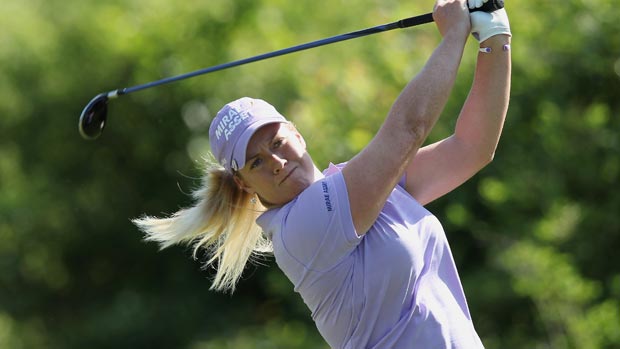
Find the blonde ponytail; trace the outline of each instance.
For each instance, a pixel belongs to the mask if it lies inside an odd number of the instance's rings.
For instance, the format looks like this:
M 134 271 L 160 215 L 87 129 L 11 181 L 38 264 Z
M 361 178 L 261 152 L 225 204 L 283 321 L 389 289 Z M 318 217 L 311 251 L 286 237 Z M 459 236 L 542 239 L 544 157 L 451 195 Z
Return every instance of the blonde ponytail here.
M 196 202 L 194 206 L 180 210 L 167 218 L 160 218 L 145 216 L 131 221 L 146 233 L 145 240 L 158 242 L 162 249 L 178 243 L 193 244 L 193 255 L 195 259 L 201 247 L 206 249 L 210 257 L 205 263 L 205 267 L 216 264 L 217 271 L 211 289 L 233 292 L 236 284 L 242 273 L 248 260 L 255 256 L 272 252 L 271 244 L 254 221 L 265 209 L 257 200 L 251 200 L 251 195 L 238 188 L 233 179 L 233 175 L 229 173 L 212 158 L 205 159 L 206 165 L 201 187 L 194 191 L 192 195 Z

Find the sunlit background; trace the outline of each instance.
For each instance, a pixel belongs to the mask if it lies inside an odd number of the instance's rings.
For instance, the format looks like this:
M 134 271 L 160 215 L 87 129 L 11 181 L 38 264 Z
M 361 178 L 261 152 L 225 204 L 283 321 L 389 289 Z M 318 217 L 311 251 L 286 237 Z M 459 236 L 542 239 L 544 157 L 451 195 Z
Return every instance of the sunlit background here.
M 310 152 L 319 167 L 349 159 L 371 139 L 402 87 L 418 72 L 441 38 L 433 24 L 393 31 L 284 56 L 135 93 L 110 102 L 108 124 L 101 139 L 86 142 L 78 136 L 77 119 L 84 105 L 97 94 L 432 11 L 433 1 L 218 0 L 202 1 L 127 0 L 98 1 L 4 0 L 0 12 L 0 349 L 147 348 L 218 349 L 230 348 L 326 348 L 299 296 L 271 259 L 249 268 L 232 296 L 208 291 L 213 270 L 201 270 L 201 259 L 193 261 L 188 247 L 176 247 L 163 251 L 145 241 L 129 219 L 145 214 L 162 216 L 192 203 L 189 194 L 198 184 L 202 159 L 208 149 L 208 126 L 215 112 L 226 102 L 245 95 L 267 99 L 298 126 L 308 142 Z M 506 127 L 494 162 L 464 186 L 429 206 L 444 224 L 456 258 L 476 328 L 488 349 L 503 348 L 603 349 L 620 348 L 620 137 L 620 9 L 615 0 L 506 1 L 513 32 L 513 89 Z M 429 141 L 448 136 L 471 83 L 478 43 L 470 40 L 451 100 Z

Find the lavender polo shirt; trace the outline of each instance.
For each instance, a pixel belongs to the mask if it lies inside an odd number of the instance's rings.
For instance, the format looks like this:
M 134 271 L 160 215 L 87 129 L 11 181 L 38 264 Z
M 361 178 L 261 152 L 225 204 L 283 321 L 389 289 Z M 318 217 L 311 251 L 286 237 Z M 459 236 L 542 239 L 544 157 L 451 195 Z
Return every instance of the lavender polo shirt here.
M 345 182 L 339 168 L 331 164 L 325 178 L 314 183 L 291 202 L 282 207 L 270 210 L 260 216 L 257 222 L 272 239 L 276 262 L 292 283 L 311 311 L 318 330 L 332 348 L 355 349 L 369 348 L 378 349 L 390 348 L 399 349 L 484 348 L 473 326 L 461 284 L 443 228 L 437 219 L 410 196 L 399 184 L 392 192 L 374 225 L 363 237 L 358 237 L 353 226 Z

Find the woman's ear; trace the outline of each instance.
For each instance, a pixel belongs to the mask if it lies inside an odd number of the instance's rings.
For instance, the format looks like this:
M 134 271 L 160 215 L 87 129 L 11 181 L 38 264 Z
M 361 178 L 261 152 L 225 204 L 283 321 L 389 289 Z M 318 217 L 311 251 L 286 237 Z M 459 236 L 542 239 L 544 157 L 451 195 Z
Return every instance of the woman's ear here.
M 255 190 L 246 184 L 244 180 L 241 178 L 239 174 L 234 174 L 233 179 L 238 187 L 240 189 L 245 191 L 250 194 L 254 194 L 255 192 Z

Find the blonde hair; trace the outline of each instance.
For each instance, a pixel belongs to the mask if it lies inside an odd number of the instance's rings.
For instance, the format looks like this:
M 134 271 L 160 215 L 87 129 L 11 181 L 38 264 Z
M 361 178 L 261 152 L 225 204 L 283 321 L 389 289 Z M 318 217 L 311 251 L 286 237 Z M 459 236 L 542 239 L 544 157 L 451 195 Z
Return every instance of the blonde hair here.
M 193 256 L 195 260 L 200 249 L 206 249 L 209 257 L 204 264 L 204 268 L 216 264 L 216 273 L 211 289 L 233 292 L 247 262 L 255 257 L 273 252 L 270 240 L 265 237 L 255 220 L 264 211 L 264 207 L 248 193 L 239 188 L 234 181 L 234 175 L 228 172 L 211 157 L 204 159 L 206 164 L 200 187 L 192 192 L 192 196 L 196 202 L 192 207 L 181 209 L 167 218 L 160 218 L 145 216 L 132 220 L 146 235 L 145 240 L 158 242 L 162 249 L 178 243 L 193 244 Z

